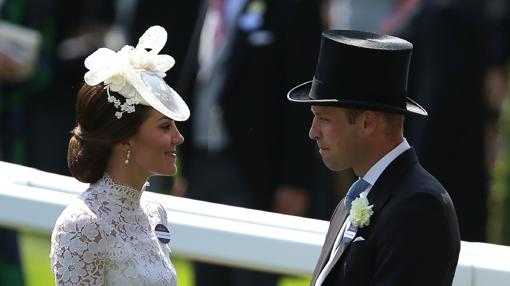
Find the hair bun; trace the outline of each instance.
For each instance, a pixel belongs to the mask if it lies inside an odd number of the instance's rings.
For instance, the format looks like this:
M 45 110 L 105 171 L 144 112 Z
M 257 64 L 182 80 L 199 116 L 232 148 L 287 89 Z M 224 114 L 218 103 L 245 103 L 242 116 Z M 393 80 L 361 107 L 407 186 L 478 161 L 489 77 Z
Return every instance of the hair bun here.
M 81 182 L 90 183 L 94 183 L 102 177 L 106 170 L 115 145 L 135 134 L 142 123 L 149 115 L 150 107 L 142 105 L 136 107 L 136 111 L 125 116 L 118 120 L 115 116 L 115 110 L 112 105 L 108 100 L 108 96 L 102 84 L 91 86 L 84 84 L 78 94 L 76 104 L 76 126 L 71 132 L 72 136 L 69 141 L 67 161 L 69 169 L 72 175 Z M 123 97 L 111 91 L 111 95 L 118 99 Z
M 111 151 L 111 146 L 99 144 L 85 140 L 80 134 L 75 132 L 76 128 L 73 131 L 73 135 L 69 141 L 68 154 L 67 158 L 69 170 L 74 177 L 80 181 L 86 183 L 94 183 L 102 177 L 105 171 Z

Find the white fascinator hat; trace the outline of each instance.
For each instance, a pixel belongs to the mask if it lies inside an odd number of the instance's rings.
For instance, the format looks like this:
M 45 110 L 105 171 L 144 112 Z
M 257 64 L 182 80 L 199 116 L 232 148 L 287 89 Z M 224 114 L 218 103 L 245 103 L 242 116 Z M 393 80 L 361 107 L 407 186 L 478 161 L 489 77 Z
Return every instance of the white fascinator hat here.
M 162 26 L 152 26 L 141 36 L 136 47 L 127 45 L 117 52 L 102 47 L 86 58 L 84 63 L 88 71 L 84 76 L 84 82 L 92 87 L 103 82 L 108 95 L 108 99 L 118 111 L 114 114 L 119 120 L 125 112 L 130 113 L 135 112 L 135 105 L 140 104 L 152 107 L 164 115 L 176 121 L 186 121 L 190 115 L 190 110 L 179 94 L 168 85 L 163 79 L 166 75 L 166 71 L 173 67 L 175 61 L 170 55 L 158 54 L 164 46 L 167 40 L 167 32 Z M 126 100 L 123 104 L 116 98 L 110 95 L 110 90 L 123 96 Z

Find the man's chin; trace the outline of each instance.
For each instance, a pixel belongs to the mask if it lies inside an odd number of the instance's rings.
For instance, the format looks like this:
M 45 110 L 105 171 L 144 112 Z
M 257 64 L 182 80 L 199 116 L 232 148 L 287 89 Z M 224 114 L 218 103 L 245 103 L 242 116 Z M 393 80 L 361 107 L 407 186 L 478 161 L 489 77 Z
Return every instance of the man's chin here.
M 323 162 L 327 168 L 331 170 L 336 172 L 343 171 L 350 168 L 350 167 L 342 165 L 337 163 L 331 162 L 328 161 L 323 158 Z

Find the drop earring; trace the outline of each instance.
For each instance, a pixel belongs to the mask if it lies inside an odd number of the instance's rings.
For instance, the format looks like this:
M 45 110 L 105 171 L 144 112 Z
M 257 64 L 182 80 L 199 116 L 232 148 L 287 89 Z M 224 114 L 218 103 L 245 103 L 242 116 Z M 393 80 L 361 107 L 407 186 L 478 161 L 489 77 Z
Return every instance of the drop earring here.
M 124 162 L 126 165 L 129 164 L 130 157 L 131 151 L 132 150 L 128 150 L 127 155 L 126 153 L 126 158 Z

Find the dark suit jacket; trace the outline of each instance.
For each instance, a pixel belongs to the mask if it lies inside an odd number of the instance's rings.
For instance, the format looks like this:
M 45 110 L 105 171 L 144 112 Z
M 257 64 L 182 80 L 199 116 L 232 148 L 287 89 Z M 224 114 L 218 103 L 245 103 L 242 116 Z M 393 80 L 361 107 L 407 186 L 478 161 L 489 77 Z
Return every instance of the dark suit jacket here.
M 416 117 L 409 117 L 406 123 L 406 135 L 411 145 L 415 147 L 421 163 L 448 191 L 456 207 L 462 239 L 468 241 L 486 241 L 485 233 L 488 211 L 487 205 L 490 177 L 485 143 L 486 125 L 486 94 L 484 90 L 484 77 L 487 61 L 492 61 L 493 53 L 488 53 L 487 22 L 484 6 L 494 1 L 470 0 L 452 0 L 450 1 L 421 1 L 421 8 L 403 32 L 395 35 L 403 38 L 413 43 L 413 51 L 409 75 L 408 96 L 418 102 L 427 110 L 429 115 L 426 120 Z M 459 168 L 459 163 L 469 156 L 470 163 Z M 464 126 L 459 128 L 448 128 L 444 122 L 448 122 L 447 126 Z M 452 110 L 449 106 L 458 107 Z
M 317 1 L 303 0 L 279 0 L 277 1 L 265 1 L 266 8 L 259 26 L 248 27 L 236 24 L 234 40 L 224 67 L 226 79 L 219 96 L 228 135 L 231 141 L 228 151 L 245 180 L 252 189 L 255 202 L 251 207 L 262 209 L 271 209 L 273 190 L 280 185 L 288 185 L 309 189 L 311 185 L 310 166 L 313 166 L 315 144 L 310 140 L 305 140 L 311 117 L 309 109 L 287 102 L 286 94 L 292 87 L 313 77 L 315 62 L 317 58 L 322 27 Z M 198 38 L 203 19 L 199 19 L 188 57 L 177 89 L 191 108 L 192 117 L 194 110 L 193 89 L 198 65 L 197 60 Z M 193 119 L 183 124 L 182 130 L 187 142 L 182 148 L 184 157 L 183 171 L 185 176 L 188 171 L 190 155 L 196 154 L 191 131 Z M 248 7 L 252 1 L 246 1 L 246 7 L 242 9 L 241 15 L 248 13 Z
M 365 240 L 353 242 L 345 248 L 341 248 L 335 258 L 336 263 L 322 285 L 396 285 L 431 286 L 451 285 L 457 264 L 460 248 L 460 239 L 456 214 L 451 200 L 445 189 L 419 163 L 414 150 L 410 149 L 399 156 L 386 168 L 370 191 L 368 199 L 374 210 L 369 226 L 359 229 L 355 236 L 365 238 Z M 311 285 L 314 284 L 321 270 L 327 262 L 336 237 L 348 214 L 342 200 L 334 212 L 322 251 L 314 273 Z
M 193 31 L 193 27 L 200 12 L 200 0 L 188 0 L 184 1 L 168 0 L 153 0 L 149 1 L 136 1 L 136 6 L 132 21 L 129 43 L 134 46 L 138 41 L 139 37 L 151 26 L 156 25 L 164 26 L 168 34 L 168 39 L 160 54 L 169 54 L 176 60 L 175 65 L 167 73 L 165 80 L 170 86 L 175 87 L 176 82 L 182 71 L 184 63 L 184 59 L 190 42 Z

